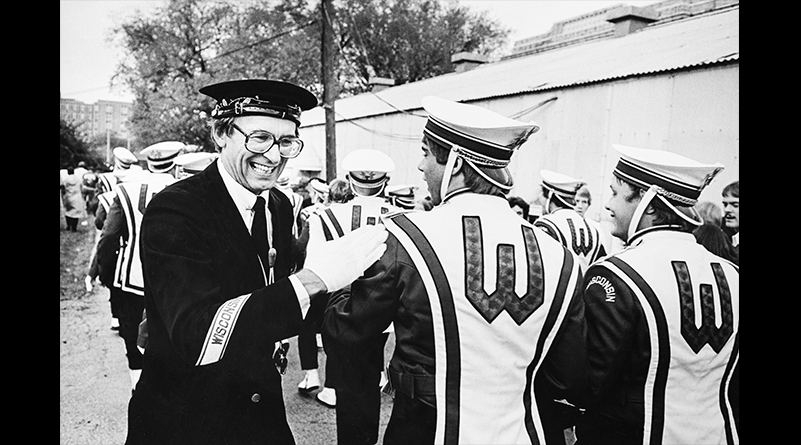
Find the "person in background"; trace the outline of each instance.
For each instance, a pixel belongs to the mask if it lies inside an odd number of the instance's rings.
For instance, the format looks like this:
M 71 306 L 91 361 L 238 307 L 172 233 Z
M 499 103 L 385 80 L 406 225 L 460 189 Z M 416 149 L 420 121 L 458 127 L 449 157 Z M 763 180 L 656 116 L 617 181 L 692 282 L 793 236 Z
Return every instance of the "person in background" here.
M 96 212 L 98 204 L 97 189 L 98 182 L 99 180 L 97 174 L 91 171 L 88 171 L 82 175 L 81 187 L 81 191 L 84 201 L 85 211 L 87 216 L 94 216 Z
M 329 189 L 328 196 L 328 200 L 329 204 L 341 203 L 345 203 L 351 200 L 354 196 L 354 194 L 349 183 L 346 179 L 336 178 L 328 184 Z
M 98 174 L 98 183 L 96 193 L 101 194 L 112 190 L 114 185 L 122 181 L 125 176 L 139 174 L 144 170 L 137 164 L 138 160 L 131 151 L 124 147 L 116 147 L 112 150 L 113 156 L 113 167 L 111 171 Z
M 609 254 L 620 251 L 624 246 L 622 240 L 616 237 L 610 235 L 609 221 L 604 218 L 600 221 L 590 218 L 587 213 L 592 204 L 592 194 L 587 184 L 585 184 L 577 191 L 575 199 L 576 204 L 574 208 L 576 212 L 583 216 L 588 224 L 595 226 L 599 231 L 601 238 L 601 243 L 606 254 Z
M 386 229 L 372 225 L 329 243 L 316 235 L 320 229 L 311 230 L 302 269 L 294 256 L 293 211 L 288 198 L 273 187 L 289 161 L 300 153 L 304 144 L 298 133 L 301 112 L 318 106 L 316 97 L 309 91 L 292 83 L 260 79 L 221 82 L 201 88 L 199 92 L 215 100 L 209 122 L 211 135 L 221 156 L 202 172 L 169 185 L 150 200 L 141 225 L 141 255 L 145 284 L 148 342 L 143 361 L 142 374 L 128 407 L 127 445 L 154 444 L 179 444 L 266 443 L 288 445 L 296 443 L 286 418 L 281 379 L 287 363 L 280 341 L 297 335 L 311 301 L 319 295 L 339 290 L 364 272 L 385 250 Z
M 627 248 L 591 265 L 584 278 L 584 295 L 589 363 L 589 388 L 579 405 L 586 410 L 576 428 L 577 445 L 662 443 L 667 444 L 716 444 L 739 443 L 738 423 L 731 397 L 733 369 L 738 368 L 739 356 L 740 287 L 738 267 L 707 250 L 696 242 L 691 230 L 703 223 L 692 207 L 704 189 L 724 167 L 719 164 L 704 164 L 671 152 L 613 145 L 620 154 L 610 186 L 612 196 L 606 206 L 613 223 L 613 235 L 626 241 Z
M 321 297 L 316 299 L 305 319 L 302 329 L 298 336 L 298 346 L 301 369 L 304 373 L 304 377 L 298 385 L 299 392 L 306 394 L 319 388 L 321 384 L 318 368 L 318 350 L 323 348 L 322 340 L 319 333 L 322 313 L 325 307 L 325 298 Z M 353 193 L 347 180 L 336 178 L 329 183 L 327 197 L 329 204 L 348 202 L 353 197 Z M 317 400 L 329 407 L 336 407 L 336 395 L 332 385 L 324 388 L 317 396 Z M 315 192 L 319 198 L 321 194 Z M 308 232 L 302 235 L 307 236 Z
M 724 223 L 724 229 L 731 237 L 733 245 L 739 250 L 739 179 L 727 185 L 722 192 L 722 199 L 724 215 L 723 219 Z
M 697 242 L 702 245 L 708 250 L 716 255 L 726 259 L 739 266 L 739 251 L 732 243 L 730 238 L 719 225 L 710 224 L 706 222 L 693 230 L 693 234 Z
M 147 158 L 148 170 L 133 177 L 128 177 L 114 186 L 112 201 L 105 219 L 97 248 L 97 262 L 102 283 L 110 290 L 115 312 L 119 321 L 119 333 L 123 340 L 131 382 L 132 392 L 135 388 L 142 370 L 142 353 L 137 347 L 137 339 L 145 308 L 144 287 L 140 249 L 141 222 L 146 208 L 153 196 L 175 181 L 174 160 L 185 146 L 181 142 L 168 141 L 154 144 L 142 150 L 141 154 Z
M 189 177 L 201 172 L 217 159 L 219 155 L 218 153 L 202 152 L 189 152 L 187 153 L 182 153 L 175 157 L 174 161 L 175 167 L 175 178 L 179 180 Z M 143 355 L 147 345 L 147 318 L 146 309 L 143 309 L 142 318 L 139 324 L 136 346 Z M 187 149 L 189 146 L 185 145 L 182 151 Z
M 67 231 L 77 232 L 77 228 L 81 217 L 84 216 L 85 210 L 84 201 L 81 192 L 81 178 L 75 174 L 75 167 L 68 167 L 66 170 L 66 175 L 62 175 L 60 184 L 61 198 L 64 209 L 64 214 Z
M 723 212 L 720 206 L 713 202 L 709 201 L 700 201 L 693 207 L 703 222 L 703 224 L 694 229 L 693 233 L 698 243 L 706 247 L 709 251 L 738 265 L 739 261 L 738 251 L 734 246 L 731 239 L 726 233 L 722 227 L 723 221 Z
M 398 208 L 406 210 L 412 210 L 416 208 L 415 191 L 418 187 L 414 185 L 396 185 L 392 186 L 388 185 L 386 189 L 387 201 L 392 205 Z
M 357 351 L 342 351 L 329 347 L 323 339 L 327 359 L 325 384 L 316 397 L 323 404 L 336 409 L 338 444 L 371 444 L 376 442 L 378 437 L 380 402 L 380 379 L 384 363 L 384 345 L 392 328 L 388 328 L 379 339 L 368 347 Z M 373 149 L 358 149 L 350 152 L 342 160 L 341 167 L 346 173 L 346 182 L 354 197 L 345 203 L 332 203 L 327 207 L 316 211 L 310 218 L 318 218 L 326 240 L 337 239 L 361 227 L 380 224 L 380 216 L 401 210 L 387 202 L 385 190 L 395 165 L 391 158 L 383 152 Z M 304 323 L 314 322 L 314 332 L 319 332 L 327 300 L 320 298 L 312 307 Z M 366 387 L 352 384 L 365 381 L 374 383 Z M 316 350 L 315 355 L 307 361 L 316 365 Z M 309 351 L 312 346 L 309 340 Z M 316 369 L 310 372 L 316 374 Z
M 183 179 L 194 175 L 203 171 L 219 157 L 219 153 L 203 152 L 189 152 L 179 154 L 175 159 L 175 175 L 176 179 Z
M 568 398 L 582 390 L 586 374 L 583 309 L 579 286 L 581 273 L 574 256 L 559 243 L 518 216 L 510 207 L 505 195 L 515 186 L 508 165 L 512 155 L 539 127 L 535 124 L 515 121 L 484 108 L 429 96 L 422 99 L 428 118 L 423 131 L 421 170 L 435 208 L 426 212 L 413 211 L 387 215 L 382 220 L 390 233 L 385 254 L 347 289 L 331 295 L 322 326 L 325 346 L 345 354 L 372 350 L 390 324 L 394 325 L 396 343 L 388 372 L 394 399 L 392 413 L 384 435 L 384 444 L 482 443 L 551 443 L 543 427 L 543 412 L 550 410 L 554 399 Z M 366 392 L 376 385 L 375 378 L 356 381 Z
M 548 170 L 541 170 L 541 181 L 542 195 L 545 200 L 543 207 L 543 215 L 536 220 L 534 226 L 543 230 L 570 250 L 577 256 L 583 273 L 590 264 L 606 254 L 599 229 L 594 225 L 589 223 L 584 217 L 574 210 L 576 193 L 585 183 L 566 175 Z
M 529 211 L 530 207 L 528 203 L 523 199 L 517 196 L 508 196 L 507 199 L 511 208 L 520 216 L 529 222 Z
M 710 201 L 699 201 L 694 207 L 699 216 L 704 223 L 722 227 L 723 223 L 723 211 L 719 205 Z

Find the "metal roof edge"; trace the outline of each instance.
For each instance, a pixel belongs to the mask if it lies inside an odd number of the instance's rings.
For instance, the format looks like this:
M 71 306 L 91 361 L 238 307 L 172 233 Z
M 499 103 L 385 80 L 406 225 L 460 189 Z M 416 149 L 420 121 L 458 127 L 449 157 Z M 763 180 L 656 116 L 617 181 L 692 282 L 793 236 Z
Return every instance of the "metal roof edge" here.
M 554 85 L 544 86 L 540 88 L 525 90 L 514 91 L 502 94 L 474 97 L 462 100 L 463 103 L 467 103 L 490 99 L 516 96 L 524 94 L 536 93 L 589 85 L 631 78 L 661 74 L 670 72 L 689 71 L 697 68 L 715 65 L 725 65 L 739 62 L 739 53 L 728 55 L 716 60 L 706 61 L 670 68 L 658 70 L 643 71 L 616 76 L 612 76 L 590 80 Z M 420 106 L 418 107 L 412 107 L 401 110 L 396 110 L 378 113 L 366 114 L 351 118 L 339 116 L 334 120 L 338 123 L 341 122 L 345 123 L 366 118 L 406 113 L 411 114 L 412 111 L 424 109 Z M 301 128 L 311 128 L 325 125 L 325 122 L 308 125 L 302 125 Z

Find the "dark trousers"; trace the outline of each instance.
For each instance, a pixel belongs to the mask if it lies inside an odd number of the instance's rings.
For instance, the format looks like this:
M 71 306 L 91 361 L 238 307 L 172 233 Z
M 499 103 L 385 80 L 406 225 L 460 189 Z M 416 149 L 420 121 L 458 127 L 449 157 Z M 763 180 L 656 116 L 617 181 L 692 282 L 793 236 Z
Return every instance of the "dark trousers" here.
M 311 301 L 309 309 L 300 329 L 298 336 L 298 345 L 300 364 L 302 370 L 318 369 L 318 350 L 316 338 L 316 334 L 320 332 L 322 320 L 328 299 L 328 294 L 314 297 Z
M 333 353 L 327 356 L 326 369 L 326 386 L 335 388 L 337 393 L 336 416 L 338 445 L 371 445 L 377 443 L 380 415 L 381 390 L 378 386 L 384 360 L 384 348 L 389 334 L 384 334 L 363 352 L 348 351 L 344 354 Z
M 119 304 L 117 300 L 119 299 L 119 294 L 112 291 L 109 292 L 109 301 L 111 314 L 113 318 L 119 319 Z
M 66 222 L 67 230 L 72 231 L 77 231 L 77 228 L 79 219 L 77 218 L 69 217 L 65 217 Z
M 436 432 L 436 409 L 419 401 L 411 398 L 400 392 L 396 392 L 391 416 L 384 435 L 383 445 L 433 444 Z
M 143 311 L 145 306 L 144 301 L 144 297 L 128 292 L 116 287 L 111 287 L 112 299 L 116 301 L 118 310 L 119 328 L 119 335 L 123 338 L 125 346 L 127 360 L 129 369 L 142 369 L 142 353 L 136 348 L 139 331 L 139 325 L 142 320 Z
M 576 436 L 577 440 L 575 445 L 629 445 L 642 444 L 643 440 L 643 432 L 642 427 L 634 428 L 629 425 L 625 425 L 613 418 L 600 414 L 589 411 L 587 411 L 578 422 L 576 426 Z

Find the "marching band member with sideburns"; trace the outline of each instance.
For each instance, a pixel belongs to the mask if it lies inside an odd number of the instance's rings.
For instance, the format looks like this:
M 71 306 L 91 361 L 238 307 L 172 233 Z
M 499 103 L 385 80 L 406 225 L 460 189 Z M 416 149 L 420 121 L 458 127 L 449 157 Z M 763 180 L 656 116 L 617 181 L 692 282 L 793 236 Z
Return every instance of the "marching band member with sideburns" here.
M 586 274 L 584 296 L 588 333 L 589 391 L 581 404 L 586 410 L 575 430 L 579 445 L 676 444 L 739 444 L 737 409 L 729 396 L 737 389 L 731 384 L 733 371 L 738 365 L 739 353 L 740 291 L 739 270 L 736 265 L 711 253 L 696 241 L 692 230 L 703 222 L 693 207 L 704 189 L 723 168 L 721 164 L 705 164 L 671 152 L 613 145 L 620 155 L 610 187 L 613 194 L 606 206 L 613 223 L 612 235 L 626 241 L 626 248 L 591 265 Z
M 584 387 L 586 372 L 583 308 L 580 292 L 581 273 L 574 256 L 559 243 L 518 216 L 509 206 L 505 196 L 514 184 L 507 166 L 513 154 L 539 127 L 535 124 L 516 121 L 481 107 L 457 103 L 435 97 L 425 97 L 422 105 L 429 114 L 423 133 L 421 171 L 435 207 L 427 212 L 401 212 L 381 219 L 390 233 L 385 254 L 345 291 L 331 295 L 324 319 L 323 342 L 344 350 L 367 350 L 393 322 L 397 342 L 388 371 L 391 388 L 395 395 L 392 413 L 384 437 L 384 444 L 479 443 L 483 444 L 546 443 L 541 414 L 551 408 L 554 399 L 570 398 Z
M 141 226 L 141 252 L 145 283 L 148 340 L 141 377 L 129 405 L 127 444 L 295 444 L 286 416 L 280 377 L 287 364 L 280 340 L 296 336 L 313 297 L 340 289 L 355 279 L 384 252 L 387 233 L 383 226 L 368 226 L 329 243 L 312 235 L 308 242 L 304 267 L 298 271 L 292 243 L 293 207 L 286 196 L 273 188 L 289 160 L 299 154 L 304 145 L 298 134 L 301 112 L 317 106 L 317 98 L 308 90 L 286 82 L 256 79 L 223 82 L 202 88 L 200 92 L 217 100 L 210 119 L 211 135 L 220 151 L 220 157 L 201 172 L 180 180 L 160 191 L 149 204 Z

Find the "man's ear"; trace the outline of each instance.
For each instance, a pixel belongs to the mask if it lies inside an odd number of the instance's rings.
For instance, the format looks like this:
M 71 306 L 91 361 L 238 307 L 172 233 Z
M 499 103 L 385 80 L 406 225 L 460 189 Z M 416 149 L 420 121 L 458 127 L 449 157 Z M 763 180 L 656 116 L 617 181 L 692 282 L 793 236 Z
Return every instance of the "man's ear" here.
M 225 140 L 226 140 L 223 134 L 222 134 L 217 131 L 212 131 L 212 137 L 217 147 L 218 152 L 222 150 L 225 145 Z
M 451 174 L 452 177 L 462 173 L 462 168 L 464 167 L 463 158 L 459 156 L 460 157 L 456 157 L 455 162 L 454 162 Z

